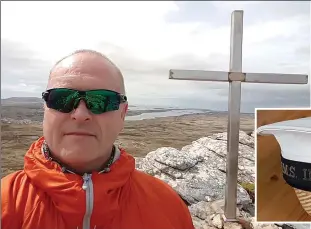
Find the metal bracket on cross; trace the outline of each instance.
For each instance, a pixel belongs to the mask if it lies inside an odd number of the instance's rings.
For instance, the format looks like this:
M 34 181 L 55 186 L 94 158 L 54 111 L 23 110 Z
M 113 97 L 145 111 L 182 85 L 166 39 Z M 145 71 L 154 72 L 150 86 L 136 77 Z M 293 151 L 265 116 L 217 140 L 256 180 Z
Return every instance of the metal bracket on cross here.
M 169 71 L 169 79 L 182 80 L 205 81 L 212 81 L 229 82 L 228 118 L 227 143 L 226 176 L 225 199 L 225 204 L 224 215 L 226 221 L 237 221 L 236 211 L 237 201 L 237 187 L 238 165 L 239 140 L 240 118 L 241 90 L 241 82 L 258 83 L 289 84 L 308 84 L 308 75 L 298 74 L 253 73 L 242 73 L 242 52 L 243 30 L 243 10 L 237 10 L 232 12 L 231 21 L 231 31 L 230 54 L 230 59 L 229 72 L 217 71 L 185 70 L 179 70 L 173 69 Z

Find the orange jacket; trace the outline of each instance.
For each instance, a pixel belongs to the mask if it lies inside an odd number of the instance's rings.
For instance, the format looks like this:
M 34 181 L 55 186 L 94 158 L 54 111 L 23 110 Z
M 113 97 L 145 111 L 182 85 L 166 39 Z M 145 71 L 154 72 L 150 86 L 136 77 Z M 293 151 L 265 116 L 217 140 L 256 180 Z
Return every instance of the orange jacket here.
M 62 172 L 60 165 L 45 158 L 41 151 L 43 137 L 32 144 L 25 156 L 24 170 L 13 173 L 1 179 L 1 191 L 2 229 L 82 229 L 86 228 L 107 229 L 194 229 L 191 217 L 187 207 L 182 200 L 170 186 L 160 180 L 136 170 L 134 158 L 121 149 L 120 158 L 112 164 L 110 173 L 100 173 L 94 172 L 88 177 L 84 177 L 74 174 Z

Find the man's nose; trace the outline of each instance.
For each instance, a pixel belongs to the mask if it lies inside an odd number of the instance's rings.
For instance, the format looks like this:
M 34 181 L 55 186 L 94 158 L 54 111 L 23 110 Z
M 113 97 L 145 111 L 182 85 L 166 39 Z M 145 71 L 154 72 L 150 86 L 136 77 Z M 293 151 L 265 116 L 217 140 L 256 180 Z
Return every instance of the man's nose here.
M 86 121 L 90 120 L 92 116 L 90 111 L 88 109 L 84 101 L 82 100 L 80 100 L 78 105 L 77 107 L 71 114 L 72 119 L 76 120 L 77 121 Z

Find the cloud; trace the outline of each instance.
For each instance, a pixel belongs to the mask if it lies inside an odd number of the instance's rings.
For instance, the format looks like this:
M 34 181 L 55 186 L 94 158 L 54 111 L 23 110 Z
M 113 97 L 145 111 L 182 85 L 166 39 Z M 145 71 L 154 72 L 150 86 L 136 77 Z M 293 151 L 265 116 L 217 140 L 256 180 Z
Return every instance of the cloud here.
M 49 71 L 50 64 L 48 61 L 42 60 L 34 50 L 30 49 L 25 45 L 21 43 L 3 39 L 1 41 L 1 87 L 2 93 L 5 97 L 26 96 L 35 96 L 40 97 L 41 93 L 45 87 L 47 82 L 47 78 Z
M 168 80 L 168 71 L 172 68 L 228 71 L 230 43 L 230 20 L 232 9 L 244 9 L 243 71 L 248 72 L 264 72 L 309 74 L 310 32 L 310 19 L 310 2 L 142 2 L 105 2 L 3 2 L 1 12 L 2 42 L 1 46 L 2 68 L 2 96 L 12 96 L 12 89 L 19 96 L 38 96 L 45 87 L 49 71 L 55 61 L 76 49 L 89 48 L 101 51 L 114 61 L 123 72 L 128 96 L 132 104 L 149 104 L 195 107 L 205 104 L 209 108 L 227 109 L 228 84 L 220 83 Z M 268 85 L 248 84 L 242 87 L 243 109 L 251 110 L 256 106 L 309 106 L 310 102 L 309 85 Z

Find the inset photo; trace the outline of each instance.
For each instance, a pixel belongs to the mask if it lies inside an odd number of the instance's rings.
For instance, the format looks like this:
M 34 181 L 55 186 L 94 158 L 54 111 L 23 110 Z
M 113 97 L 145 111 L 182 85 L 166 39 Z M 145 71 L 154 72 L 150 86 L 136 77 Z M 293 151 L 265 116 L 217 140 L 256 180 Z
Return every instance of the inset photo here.
M 256 123 L 255 129 L 256 173 L 256 216 L 257 222 L 311 222 L 311 108 L 305 108 L 279 109 L 256 109 L 255 114 Z

